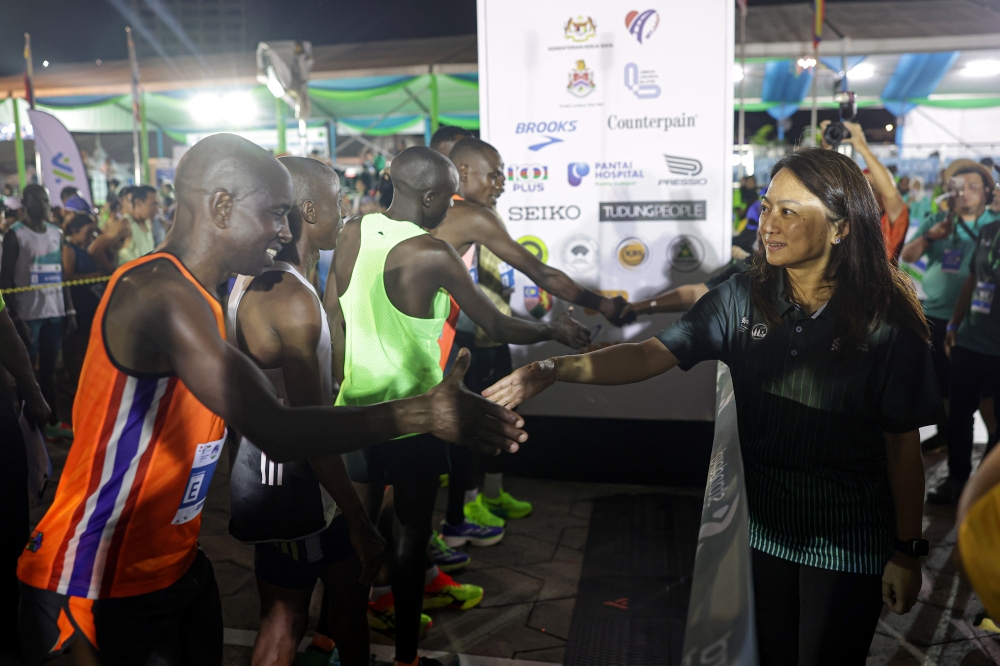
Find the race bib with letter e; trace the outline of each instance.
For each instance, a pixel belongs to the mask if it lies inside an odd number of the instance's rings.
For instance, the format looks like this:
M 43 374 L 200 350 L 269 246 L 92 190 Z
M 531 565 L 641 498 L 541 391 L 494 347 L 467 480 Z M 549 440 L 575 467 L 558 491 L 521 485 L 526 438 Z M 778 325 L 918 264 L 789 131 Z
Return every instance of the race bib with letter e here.
M 187 523 L 199 516 L 204 506 L 210 484 L 226 438 L 225 430 L 221 439 L 215 441 L 197 445 L 192 466 L 182 499 L 181 504 L 172 522 L 175 525 Z

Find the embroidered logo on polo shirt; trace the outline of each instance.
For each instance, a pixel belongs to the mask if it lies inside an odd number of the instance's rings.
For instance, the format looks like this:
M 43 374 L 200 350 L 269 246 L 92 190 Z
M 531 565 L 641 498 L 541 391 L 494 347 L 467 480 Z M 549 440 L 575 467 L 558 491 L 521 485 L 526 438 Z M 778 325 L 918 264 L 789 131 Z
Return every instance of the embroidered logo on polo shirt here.
M 752 338 L 757 340 L 762 339 L 766 336 L 767 332 L 767 326 L 764 324 L 757 324 L 752 327 L 751 334 Z
M 739 329 L 738 329 L 740 333 L 744 333 L 748 331 L 749 327 L 749 320 L 747 317 L 743 317 L 740 322 Z

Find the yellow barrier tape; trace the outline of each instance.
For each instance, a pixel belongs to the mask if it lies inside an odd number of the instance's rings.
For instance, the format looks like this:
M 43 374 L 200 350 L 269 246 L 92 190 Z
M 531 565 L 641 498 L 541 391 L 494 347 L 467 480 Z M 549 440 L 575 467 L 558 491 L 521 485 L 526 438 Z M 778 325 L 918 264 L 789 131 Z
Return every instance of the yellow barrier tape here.
M 39 285 L 33 285 L 0 290 L 0 294 L 5 295 L 32 291 L 76 286 L 104 282 L 110 280 L 111 276 L 103 276 L 101 277 L 87 278 L 68 281 L 58 283 Z

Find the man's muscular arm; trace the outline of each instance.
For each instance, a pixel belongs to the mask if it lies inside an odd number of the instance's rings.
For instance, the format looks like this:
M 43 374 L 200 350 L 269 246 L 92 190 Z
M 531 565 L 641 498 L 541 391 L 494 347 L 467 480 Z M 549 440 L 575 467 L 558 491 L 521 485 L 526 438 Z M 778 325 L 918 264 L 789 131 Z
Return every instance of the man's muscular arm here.
M 564 313 L 552 324 L 528 321 L 503 315 L 473 282 L 464 263 L 451 245 L 442 242 L 424 258 L 433 274 L 434 281 L 448 291 L 471 320 L 483 329 L 489 338 L 497 342 L 516 344 L 526 344 L 553 339 L 573 348 L 579 348 L 589 343 L 589 331 Z
M 279 355 L 289 406 L 294 407 L 318 406 L 323 404 L 322 370 L 317 352 L 322 330 L 321 317 L 327 316 L 313 296 L 292 276 L 286 274 L 282 282 L 276 285 L 272 292 L 256 295 L 267 299 L 267 307 L 261 311 L 280 347 Z M 339 506 L 349 524 L 350 538 L 364 566 L 361 578 L 363 584 L 370 584 L 382 566 L 386 544 L 372 525 L 346 469 L 341 455 L 330 455 L 325 457 L 309 459 L 309 463 L 319 481 Z M 332 439 L 337 433 L 330 433 Z
M 493 211 L 484 208 L 480 210 L 469 210 L 463 223 L 470 240 L 482 244 L 501 259 L 526 275 L 542 289 L 568 302 L 599 311 L 603 316 L 615 325 L 625 323 L 620 316 L 627 303 L 622 297 L 611 299 L 579 286 L 563 272 L 540 261 L 512 238 L 500 223 Z
M 108 319 L 129 330 L 129 337 L 155 351 L 144 353 L 147 358 L 162 354 L 176 374 L 206 407 L 233 425 L 276 462 L 314 458 L 351 451 L 411 433 L 431 432 L 442 439 L 513 450 L 527 435 L 513 426 L 524 422 L 510 411 L 488 411 L 459 385 L 469 362 L 466 354 L 458 372 L 451 373 L 442 384 L 423 396 L 364 407 L 326 407 L 288 408 L 279 404 L 266 377 L 249 359 L 220 336 L 213 313 L 196 288 L 181 278 L 152 280 L 149 275 L 125 278 L 119 283 L 110 303 Z M 143 353 L 134 356 L 141 361 Z

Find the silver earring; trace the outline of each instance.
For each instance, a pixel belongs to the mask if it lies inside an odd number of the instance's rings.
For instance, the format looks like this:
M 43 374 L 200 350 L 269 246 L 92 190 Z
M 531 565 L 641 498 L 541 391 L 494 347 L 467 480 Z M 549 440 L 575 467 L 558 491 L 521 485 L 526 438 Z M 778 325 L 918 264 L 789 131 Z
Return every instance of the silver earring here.
M 841 242 L 841 238 L 837 237 L 834 241 L 835 244 L 840 244 Z

